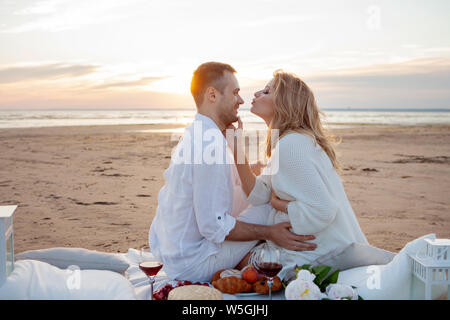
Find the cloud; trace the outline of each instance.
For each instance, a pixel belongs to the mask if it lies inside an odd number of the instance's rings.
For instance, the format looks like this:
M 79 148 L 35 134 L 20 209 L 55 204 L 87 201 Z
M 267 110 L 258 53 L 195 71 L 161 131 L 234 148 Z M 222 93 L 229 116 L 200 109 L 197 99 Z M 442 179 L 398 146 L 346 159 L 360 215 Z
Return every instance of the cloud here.
M 0 31 L 1 33 L 10 34 L 16 34 L 37 31 L 43 31 L 58 32 L 68 30 L 75 30 L 87 25 L 98 24 L 115 21 L 121 19 L 122 15 L 115 15 L 103 16 L 99 18 L 93 16 L 85 15 L 81 12 L 69 12 L 56 16 L 48 17 L 29 22 L 24 24 Z
M 118 0 L 114 1 L 104 0 L 89 1 L 85 0 L 76 1 L 64 0 L 48 0 L 37 2 L 15 12 L 15 15 L 28 17 L 25 23 L 10 27 L 0 31 L 0 33 L 9 34 L 15 34 L 36 31 L 45 31 L 56 32 L 68 30 L 75 30 L 88 25 L 99 25 L 105 23 L 126 19 L 130 16 L 123 7 L 133 5 L 144 0 Z
M 95 89 L 100 89 L 119 88 L 123 88 L 136 87 L 145 86 L 153 82 L 154 82 L 168 78 L 168 77 L 164 76 L 162 77 L 144 77 L 138 80 L 128 81 L 121 81 L 111 82 L 99 85 L 92 87 Z
M 429 53 L 449 53 L 450 51 L 450 47 L 431 47 L 433 48 L 429 48 L 423 49 L 424 52 Z
M 441 57 L 437 58 L 428 58 L 411 60 L 397 63 L 383 64 L 326 71 L 307 74 L 297 73 L 312 89 L 321 108 L 344 108 L 349 107 L 360 108 L 450 108 L 450 67 L 450 57 Z M 271 78 L 262 80 L 256 79 L 249 81 L 242 89 L 246 101 L 252 100 L 253 93 L 263 88 Z M 296 71 L 291 69 L 286 71 Z
M 48 14 L 56 12 L 58 7 L 62 5 L 64 5 L 70 1 L 71 0 L 46 0 L 44 1 L 38 1 L 34 3 L 29 6 L 15 12 L 13 12 L 17 15 L 37 15 Z
M 450 102 L 450 64 L 450 58 L 424 58 L 399 63 L 378 65 L 366 67 L 329 71 L 327 72 L 303 77 L 314 91 L 318 100 L 323 107 L 402 107 L 427 108 L 450 108 Z
M 85 109 L 120 109 L 129 108 L 133 109 L 162 108 L 194 108 L 194 103 L 192 97 L 187 95 L 157 92 L 138 90 L 113 90 L 109 91 L 95 90 L 90 90 L 67 92 L 55 92 L 50 88 L 45 88 L 39 91 L 31 90 L 26 91 L 19 95 L 15 93 L 6 92 L 2 93 L 0 88 L 0 109 L 11 109 L 15 108 L 26 109 L 62 109 L 66 108 Z
M 0 83 L 11 83 L 32 80 L 46 80 L 64 78 L 72 78 L 87 75 L 95 72 L 99 66 L 92 65 L 57 63 L 52 64 L 21 66 L 17 66 L 2 68 L 0 68 Z
M 450 90 L 447 83 L 450 83 L 450 58 L 424 58 L 393 64 L 388 64 L 357 68 L 338 70 L 309 77 L 310 81 L 319 84 L 332 84 L 339 87 L 346 87 L 350 86 L 382 88 L 391 87 L 417 89 L 423 88 L 436 89 L 441 88 Z
M 170 77 L 162 76 L 142 76 L 131 80 L 129 73 L 126 77 L 117 73 L 107 74 L 103 65 L 101 72 L 97 72 L 97 66 L 91 65 L 58 63 L 35 66 L 19 66 L 0 69 L 0 83 L 12 83 L 11 87 L 0 86 L 0 108 L 13 107 L 96 107 L 112 108 L 143 107 L 181 107 L 192 106 L 191 95 L 155 92 L 156 82 Z M 442 57 L 411 60 L 402 62 L 350 68 L 305 74 L 298 73 L 305 82 L 312 88 L 321 108 L 450 108 L 450 57 L 446 58 Z M 265 79 L 249 77 L 243 81 L 241 90 L 247 107 L 253 96 L 254 92 L 264 87 L 271 78 L 270 72 Z M 34 90 L 30 90 L 30 84 L 24 80 L 72 78 L 96 72 L 92 76 L 74 81 L 33 82 Z M 143 87 L 155 83 L 155 87 Z M 285 70 L 296 72 L 295 69 Z M 129 90 L 117 90 L 123 88 Z
M 314 21 L 324 20 L 327 18 L 323 14 L 317 15 L 309 14 L 311 15 L 287 15 L 273 16 L 256 20 L 249 20 L 237 25 L 239 28 L 244 27 L 260 27 L 268 25 L 278 25 L 283 24 L 300 23 Z

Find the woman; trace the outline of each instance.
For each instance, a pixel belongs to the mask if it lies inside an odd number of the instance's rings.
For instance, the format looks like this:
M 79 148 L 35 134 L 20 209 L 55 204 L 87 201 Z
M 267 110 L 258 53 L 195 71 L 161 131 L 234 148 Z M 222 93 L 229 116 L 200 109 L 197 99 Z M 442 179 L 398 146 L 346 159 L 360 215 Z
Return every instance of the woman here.
M 242 151 L 242 142 L 236 141 L 234 150 L 237 167 L 243 190 L 248 197 L 248 201 L 254 206 L 258 206 L 259 210 L 252 209 L 262 215 L 267 224 L 272 224 L 289 221 L 295 234 L 314 235 L 316 239 L 312 242 L 318 245 L 314 251 L 297 251 L 280 248 L 281 262 L 285 267 L 310 263 L 331 251 L 354 242 L 367 243 L 367 239 L 361 230 L 347 197 L 338 173 L 339 165 L 333 145 L 333 138 L 326 136 L 320 117 L 321 113 L 316 104 L 313 93 L 303 81 L 293 74 L 275 70 L 273 78 L 263 90 L 256 92 L 252 104 L 251 112 L 263 119 L 268 127 L 266 155 L 269 160 L 261 175 L 254 176 L 246 159 L 240 163 L 238 154 Z M 245 266 L 248 262 L 248 254 L 237 267 Z M 239 120 L 239 127 L 242 128 L 242 124 Z

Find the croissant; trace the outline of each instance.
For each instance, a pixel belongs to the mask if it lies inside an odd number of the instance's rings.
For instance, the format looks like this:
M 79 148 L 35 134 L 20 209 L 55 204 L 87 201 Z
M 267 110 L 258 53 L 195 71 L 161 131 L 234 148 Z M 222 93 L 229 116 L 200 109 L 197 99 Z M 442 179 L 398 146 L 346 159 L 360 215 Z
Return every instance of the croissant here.
M 245 292 L 251 292 L 253 286 L 246 281 L 233 276 L 231 276 L 229 277 L 222 278 L 212 282 L 212 285 L 217 289 L 224 293 L 233 294 Z
M 213 275 L 211 282 L 211 283 L 215 281 L 220 279 L 220 276 L 223 271 L 227 269 L 222 269 L 218 271 Z
M 267 283 L 267 279 L 262 279 L 264 280 L 259 280 L 254 283 L 252 287 L 253 291 L 262 294 L 268 294 L 269 292 L 269 288 Z M 273 278 L 272 292 L 274 292 L 279 291 L 282 287 L 282 283 L 279 277 L 277 276 Z

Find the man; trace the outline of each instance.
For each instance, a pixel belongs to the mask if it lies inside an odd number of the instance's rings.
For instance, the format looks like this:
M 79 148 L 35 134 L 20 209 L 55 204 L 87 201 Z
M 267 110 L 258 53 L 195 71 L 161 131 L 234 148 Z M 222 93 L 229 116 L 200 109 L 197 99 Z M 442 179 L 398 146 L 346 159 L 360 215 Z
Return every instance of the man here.
M 223 133 L 228 126 L 238 120 L 238 110 L 243 101 L 239 94 L 240 88 L 234 73 L 237 71 L 231 65 L 215 62 L 201 64 L 194 73 L 191 84 L 191 92 L 196 103 L 197 111 L 194 122 L 187 127 L 173 154 L 169 168 L 164 172 L 165 184 L 159 193 L 157 212 L 150 229 L 149 240 L 152 252 L 164 265 L 163 269 L 170 278 L 179 280 L 202 281 L 210 281 L 214 273 L 221 269 L 234 268 L 260 240 L 270 240 L 285 248 L 293 250 L 314 250 L 315 244 L 304 242 L 315 237 L 297 235 L 289 232 L 290 224 L 284 223 L 268 226 L 264 225 L 263 219 L 256 214 L 251 214 L 252 207 L 237 219 L 232 216 L 233 200 L 233 185 L 231 179 L 232 156 L 229 151 Z

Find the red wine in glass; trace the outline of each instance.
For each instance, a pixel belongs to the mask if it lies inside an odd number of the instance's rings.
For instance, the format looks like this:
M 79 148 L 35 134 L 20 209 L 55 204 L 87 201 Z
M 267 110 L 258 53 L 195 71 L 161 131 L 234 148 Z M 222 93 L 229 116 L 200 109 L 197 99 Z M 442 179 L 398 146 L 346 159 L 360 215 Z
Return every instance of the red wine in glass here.
M 280 250 L 266 243 L 253 249 L 250 258 L 250 263 L 255 266 L 257 270 L 267 278 L 267 282 L 269 289 L 269 300 L 273 299 L 272 298 L 272 290 L 273 280 L 276 275 L 282 270 L 282 265 L 280 262 Z
M 276 276 L 282 269 L 282 264 L 274 262 L 259 262 L 257 267 L 260 272 L 264 275 L 269 278 L 272 278 Z
M 139 264 L 139 267 L 146 275 L 150 277 L 152 276 L 156 276 L 163 266 L 163 265 L 161 262 L 157 261 L 144 261 Z
M 150 255 L 151 254 L 150 247 L 147 245 L 143 245 L 145 246 L 141 247 L 139 259 L 139 268 L 146 274 L 149 279 L 150 285 L 150 300 L 153 300 L 153 285 L 155 282 L 155 277 L 162 268 L 164 264 L 160 261 L 152 260 L 146 260 L 150 258 L 149 257 L 145 257 Z

